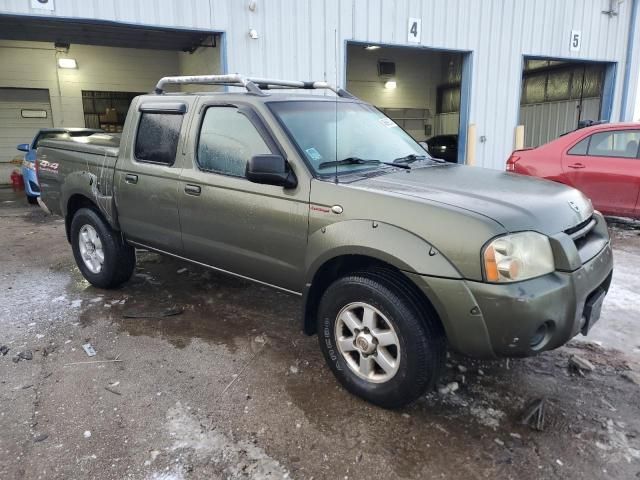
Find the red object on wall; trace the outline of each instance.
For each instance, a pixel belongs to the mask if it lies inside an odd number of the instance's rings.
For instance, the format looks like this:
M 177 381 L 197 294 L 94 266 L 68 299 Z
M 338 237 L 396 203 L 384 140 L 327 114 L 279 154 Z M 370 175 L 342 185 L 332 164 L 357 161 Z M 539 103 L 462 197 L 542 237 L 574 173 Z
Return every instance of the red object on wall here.
M 24 188 L 24 183 L 22 175 L 17 171 L 14 170 L 11 175 L 10 177 L 12 186 L 14 190 L 23 190 Z

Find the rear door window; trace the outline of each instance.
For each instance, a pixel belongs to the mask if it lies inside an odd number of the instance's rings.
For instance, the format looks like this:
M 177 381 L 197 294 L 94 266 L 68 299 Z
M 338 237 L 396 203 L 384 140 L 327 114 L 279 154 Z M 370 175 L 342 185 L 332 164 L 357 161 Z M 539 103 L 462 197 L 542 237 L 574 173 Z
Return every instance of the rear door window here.
M 183 119 L 182 113 L 161 113 L 143 112 L 139 123 L 137 136 L 135 146 L 135 157 L 137 161 L 171 166 L 174 162 L 176 157 L 177 148 Z
M 236 107 L 224 106 L 214 106 L 207 109 L 202 123 L 197 150 L 197 162 L 200 168 L 206 171 L 240 177 L 244 177 L 247 163 L 251 157 L 255 155 L 272 153 L 262 136 L 247 116 L 239 112 Z
M 625 130 L 621 131 L 611 131 L 596 133 L 591 136 L 588 149 L 588 156 L 628 158 L 637 158 L 640 141 L 640 130 Z
M 581 156 L 587 155 L 590 137 L 586 137 L 586 138 L 582 140 L 572 147 L 568 152 L 569 155 L 583 155 Z

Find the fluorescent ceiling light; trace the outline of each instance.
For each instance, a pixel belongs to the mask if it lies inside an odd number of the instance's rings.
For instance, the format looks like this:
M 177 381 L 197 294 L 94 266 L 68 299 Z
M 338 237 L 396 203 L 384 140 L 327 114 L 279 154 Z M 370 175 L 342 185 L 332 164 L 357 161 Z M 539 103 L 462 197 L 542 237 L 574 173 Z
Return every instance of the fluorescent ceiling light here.
M 71 58 L 59 58 L 57 64 L 58 62 L 58 67 L 64 69 L 77 69 L 77 63 L 75 59 Z
M 364 47 L 366 51 L 367 50 L 377 50 L 381 48 L 379 45 L 368 45 Z
M 396 81 L 391 80 L 385 82 L 384 87 L 386 89 L 395 89 L 397 88 L 397 84 Z

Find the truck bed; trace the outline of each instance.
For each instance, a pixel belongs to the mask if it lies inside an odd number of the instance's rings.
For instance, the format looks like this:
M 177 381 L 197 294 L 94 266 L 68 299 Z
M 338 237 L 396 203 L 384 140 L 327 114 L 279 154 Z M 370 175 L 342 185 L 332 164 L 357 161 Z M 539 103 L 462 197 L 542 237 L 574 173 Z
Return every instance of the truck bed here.
M 84 137 L 74 137 L 67 139 L 45 140 L 39 146 L 37 153 L 38 178 L 42 192 L 42 201 L 53 214 L 66 215 L 67 205 L 63 205 L 62 199 L 70 199 L 75 191 L 91 198 L 112 225 L 116 227 L 117 221 L 114 214 L 113 193 L 114 168 L 118 157 L 121 135 L 100 133 Z

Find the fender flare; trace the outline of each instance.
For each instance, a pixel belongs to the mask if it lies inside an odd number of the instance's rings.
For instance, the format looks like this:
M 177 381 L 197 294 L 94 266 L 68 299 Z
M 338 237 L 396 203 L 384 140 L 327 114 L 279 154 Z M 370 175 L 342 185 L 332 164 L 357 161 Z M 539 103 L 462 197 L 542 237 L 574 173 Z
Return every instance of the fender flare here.
M 67 175 L 62 186 L 60 198 L 61 200 L 60 210 L 63 216 L 67 220 L 69 200 L 75 195 L 79 195 L 85 198 L 95 205 L 110 226 L 115 230 L 121 230 L 118 223 L 114 199 L 110 186 L 101 185 L 98 176 L 86 170 L 72 172 Z M 102 190 L 108 190 L 106 195 Z
M 450 278 L 462 278 L 461 274 L 445 256 L 434 246 L 424 239 L 408 231 L 390 224 L 369 220 L 350 220 L 331 224 L 317 230 L 308 237 L 307 256 L 305 262 L 305 285 L 311 286 L 314 276 L 324 264 L 334 258 L 345 255 L 369 256 L 398 268 L 399 270 L 418 274 Z
M 448 259 L 432 245 L 422 238 L 410 232 L 390 224 L 369 220 L 351 220 L 328 225 L 316 231 L 309 236 L 307 249 L 305 282 L 302 306 L 302 330 L 309 335 L 314 334 L 315 313 L 321 294 L 321 289 L 327 278 L 332 278 L 331 268 L 340 258 L 349 256 L 368 257 L 391 266 L 406 274 L 410 282 L 415 283 L 410 274 L 435 276 L 446 278 L 458 279 L 463 277 Z M 426 299 L 433 305 L 432 298 Z

